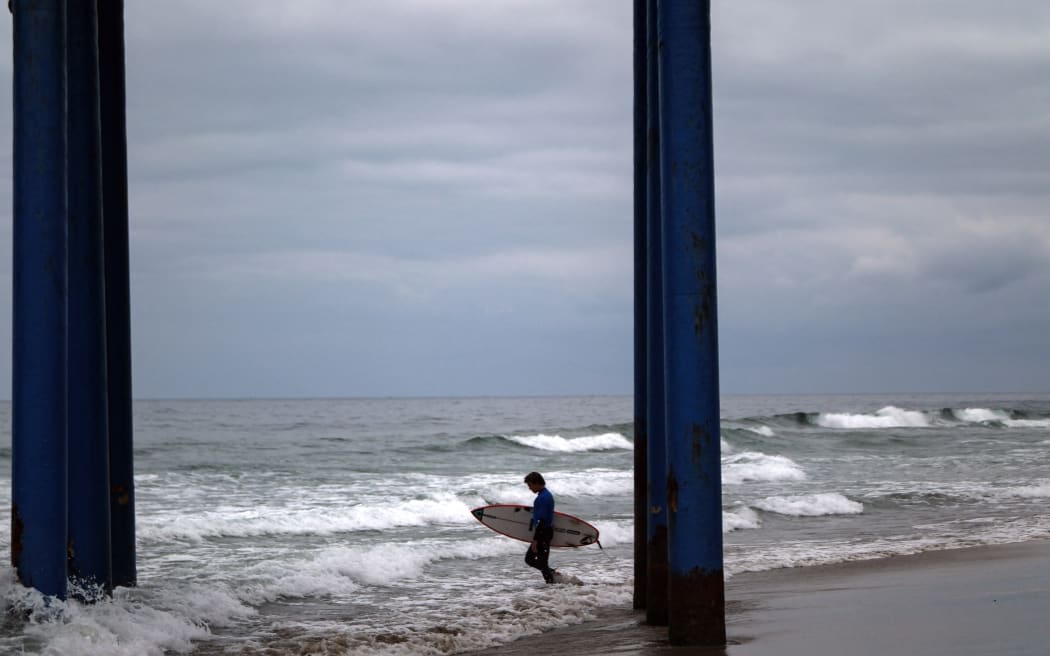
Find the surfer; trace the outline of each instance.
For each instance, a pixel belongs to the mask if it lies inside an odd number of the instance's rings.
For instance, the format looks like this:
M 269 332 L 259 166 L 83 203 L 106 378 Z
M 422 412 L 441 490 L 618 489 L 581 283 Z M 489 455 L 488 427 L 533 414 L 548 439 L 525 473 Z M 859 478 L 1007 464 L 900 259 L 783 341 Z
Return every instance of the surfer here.
M 550 491 L 546 489 L 545 481 L 542 475 L 537 472 L 530 472 L 524 480 L 528 487 L 536 496 L 532 512 L 530 527 L 533 531 L 533 539 L 525 556 L 525 561 L 529 566 L 540 570 L 546 583 L 553 583 L 556 571 L 550 568 L 548 563 L 551 541 L 553 537 L 553 526 L 555 501 Z

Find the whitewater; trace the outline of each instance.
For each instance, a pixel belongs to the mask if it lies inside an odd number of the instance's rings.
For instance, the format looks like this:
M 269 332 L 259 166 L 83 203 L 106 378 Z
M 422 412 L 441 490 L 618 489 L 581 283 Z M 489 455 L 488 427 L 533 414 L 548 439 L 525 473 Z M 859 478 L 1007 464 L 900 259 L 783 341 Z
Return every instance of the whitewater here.
M 583 622 L 610 608 L 631 606 L 633 566 L 633 400 L 627 397 L 554 398 L 238 400 L 228 401 L 142 401 L 135 403 L 138 584 L 94 604 L 49 601 L 20 585 L 8 564 L 0 565 L 0 653 L 129 656 L 177 654 L 451 654 L 491 647 L 557 626 Z M 1050 537 L 1050 395 L 923 396 L 744 396 L 723 398 L 721 413 L 723 509 L 726 575 Z M 603 549 L 555 550 L 551 564 L 585 582 L 583 586 L 548 586 L 521 561 L 526 545 L 489 532 L 470 515 L 471 508 L 492 503 L 531 503 L 522 476 L 533 469 L 544 474 L 561 510 L 583 517 L 599 527 Z M 0 521 L 10 522 L 10 432 L 0 445 Z M 10 426 L 10 405 L 2 403 L 3 426 Z M 6 531 L 0 547 L 11 549 Z

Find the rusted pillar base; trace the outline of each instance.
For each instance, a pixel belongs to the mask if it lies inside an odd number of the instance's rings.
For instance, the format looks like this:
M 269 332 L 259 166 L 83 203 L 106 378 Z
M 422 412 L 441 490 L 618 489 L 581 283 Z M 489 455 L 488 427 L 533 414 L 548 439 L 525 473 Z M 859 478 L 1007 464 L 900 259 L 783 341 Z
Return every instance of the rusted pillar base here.
M 635 505 L 634 510 L 635 561 L 634 565 L 635 579 L 633 606 L 636 610 L 646 608 L 648 593 L 648 574 L 647 525 L 648 509 L 646 490 L 648 486 L 647 439 L 644 415 L 644 398 L 642 408 L 635 423 L 634 484 Z
M 651 625 L 658 626 L 668 626 L 668 559 L 667 526 L 657 526 L 648 546 L 648 592 L 646 610 L 646 622 Z
M 669 578 L 669 637 L 672 645 L 720 646 L 726 644 L 726 637 L 724 617 L 725 610 L 723 570 L 705 571 L 695 569 L 685 575 L 671 574 Z

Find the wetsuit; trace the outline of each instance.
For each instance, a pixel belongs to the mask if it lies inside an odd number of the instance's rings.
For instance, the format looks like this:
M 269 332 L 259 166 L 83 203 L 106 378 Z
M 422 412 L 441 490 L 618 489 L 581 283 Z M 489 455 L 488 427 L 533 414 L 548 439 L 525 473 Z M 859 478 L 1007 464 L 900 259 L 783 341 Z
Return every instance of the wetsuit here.
M 550 568 L 548 563 L 550 547 L 550 543 L 553 537 L 554 496 L 545 487 L 537 493 L 533 509 L 532 521 L 530 523 L 537 544 L 534 552 L 531 546 L 525 556 L 525 562 L 530 566 L 540 570 L 547 584 L 553 582 L 554 570 Z

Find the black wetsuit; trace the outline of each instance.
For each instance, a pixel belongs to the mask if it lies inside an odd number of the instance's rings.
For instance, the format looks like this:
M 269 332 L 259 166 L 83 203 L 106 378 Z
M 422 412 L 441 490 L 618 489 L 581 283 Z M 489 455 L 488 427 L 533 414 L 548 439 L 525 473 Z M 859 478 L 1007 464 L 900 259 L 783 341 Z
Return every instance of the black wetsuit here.
M 553 495 L 544 487 L 537 494 L 533 509 L 533 515 L 531 524 L 536 545 L 535 551 L 531 545 L 525 556 L 525 562 L 530 566 L 540 570 L 546 583 L 553 583 L 554 570 L 550 568 L 548 563 L 551 541 L 553 537 L 554 500 Z

